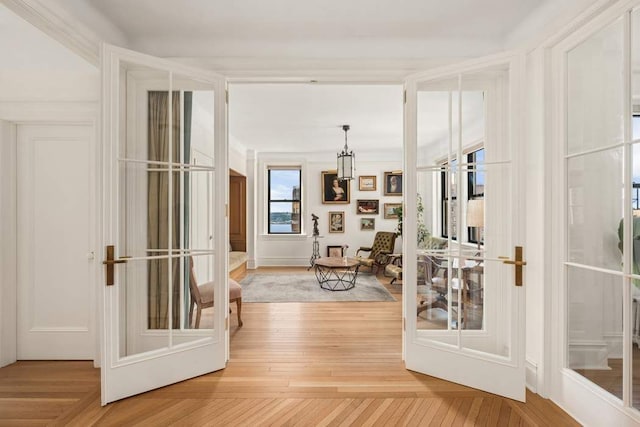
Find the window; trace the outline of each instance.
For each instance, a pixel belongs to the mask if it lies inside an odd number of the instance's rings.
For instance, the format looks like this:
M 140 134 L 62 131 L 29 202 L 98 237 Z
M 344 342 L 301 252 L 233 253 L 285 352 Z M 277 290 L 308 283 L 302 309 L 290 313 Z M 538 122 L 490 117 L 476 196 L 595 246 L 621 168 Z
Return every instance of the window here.
M 447 238 L 448 236 L 448 222 L 450 217 L 452 222 L 451 227 L 452 239 L 457 240 L 456 231 L 456 211 L 457 197 L 456 172 L 457 160 L 452 160 L 450 169 L 448 166 L 448 162 L 443 164 L 443 170 L 441 174 L 441 236 Z M 447 211 L 449 211 L 449 215 L 447 215 Z
M 301 234 L 301 169 L 292 167 L 290 168 L 268 168 L 268 216 L 267 218 L 269 234 Z
M 467 200 L 484 199 L 484 191 L 485 175 L 483 166 L 484 164 L 484 149 L 480 149 L 467 154 L 467 159 L 469 166 L 467 191 L 468 195 Z M 483 237 L 480 227 L 467 227 L 468 233 L 468 242 L 475 243 L 483 243 Z
M 440 214 L 442 219 L 441 224 L 441 237 L 448 238 L 448 222 L 451 218 L 451 226 L 452 240 L 457 240 L 457 234 L 456 213 L 458 202 L 458 194 L 463 194 L 463 189 L 459 189 L 456 182 L 457 174 L 457 160 L 452 160 L 450 168 L 448 162 L 442 163 L 441 182 L 441 205 Z M 469 165 L 468 167 L 466 187 L 466 200 L 480 199 L 484 199 L 484 192 L 485 174 L 481 165 L 484 164 L 484 147 L 466 154 L 466 160 Z M 467 241 L 473 243 L 478 243 L 478 238 L 482 244 L 483 238 L 479 227 L 467 227 Z

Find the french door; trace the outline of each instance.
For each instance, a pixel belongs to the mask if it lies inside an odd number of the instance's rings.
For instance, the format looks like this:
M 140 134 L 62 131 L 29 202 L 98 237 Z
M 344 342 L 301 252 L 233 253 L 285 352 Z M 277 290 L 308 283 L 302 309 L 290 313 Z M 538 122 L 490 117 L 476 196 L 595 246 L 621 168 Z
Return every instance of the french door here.
M 525 323 L 522 250 L 515 248 L 522 245 L 522 206 L 520 146 L 518 119 L 521 113 L 518 91 L 521 73 L 520 56 L 502 55 L 412 77 L 406 80 L 405 133 L 405 199 L 406 215 L 404 245 L 405 292 L 403 296 L 405 316 L 404 348 L 406 365 L 409 369 L 522 401 L 525 397 L 524 344 Z
M 105 269 L 103 292 L 102 379 L 102 404 L 224 368 L 227 358 L 227 340 L 226 324 L 228 313 L 226 245 L 227 239 L 226 213 L 227 163 L 225 81 L 221 77 L 174 63 L 105 44 L 102 54 L 103 99 L 102 194 L 102 215 Z M 192 305 L 190 287 L 213 281 L 213 308 L 204 309 L 199 327 L 195 327 L 190 315 Z

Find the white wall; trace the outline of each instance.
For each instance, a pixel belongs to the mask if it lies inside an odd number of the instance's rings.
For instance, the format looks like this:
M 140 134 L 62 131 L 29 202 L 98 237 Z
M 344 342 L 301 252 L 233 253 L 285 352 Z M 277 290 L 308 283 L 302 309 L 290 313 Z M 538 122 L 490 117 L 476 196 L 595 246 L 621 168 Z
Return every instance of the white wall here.
M 247 150 L 245 146 L 236 139 L 233 135 L 229 135 L 229 163 L 228 161 L 229 168 L 243 175 L 247 176 Z
M 0 4 L 0 54 L 2 58 L 0 70 L 0 101 L 44 102 L 59 101 L 97 101 L 100 97 L 100 74 L 98 69 L 16 15 Z
M 385 171 L 402 170 L 401 152 L 400 150 L 388 153 L 356 153 L 356 175 L 377 175 L 377 191 L 359 191 L 357 179 L 351 182 L 350 204 L 322 204 L 321 171 L 336 170 L 336 158 L 334 153 L 324 154 L 313 153 L 281 155 L 265 153 L 259 154 L 256 168 L 255 209 L 248 212 L 248 216 L 256 215 L 254 219 L 256 226 L 256 239 L 255 258 L 256 266 L 308 266 L 312 254 L 313 230 L 311 214 L 316 214 L 319 218 L 320 243 L 320 255 L 325 257 L 328 245 L 348 245 L 347 254 L 352 257 L 360 246 L 371 246 L 376 231 L 396 231 L 397 219 L 384 219 L 383 214 L 384 203 L 402 203 L 402 197 L 394 196 L 384 196 L 383 181 Z M 271 165 L 297 164 L 303 166 L 303 219 L 303 234 L 299 236 L 282 236 L 266 235 L 266 216 L 267 208 L 264 196 L 266 189 L 266 166 Z M 376 215 L 360 215 L 356 213 L 356 203 L 358 199 L 379 199 L 380 212 Z M 328 233 L 329 211 L 345 211 L 345 233 Z M 360 218 L 375 218 L 375 231 L 360 231 Z M 400 239 L 396 243 L 396 251 L 400 251 Z
M 0 236 L 2 236 L 0 240 L 0 367 L 15 362 L 16 358 L 16 291 L 17 275 L 16 256 L 17 250 L 16 219 L 16 126 L 4 121 L 0 120 Z

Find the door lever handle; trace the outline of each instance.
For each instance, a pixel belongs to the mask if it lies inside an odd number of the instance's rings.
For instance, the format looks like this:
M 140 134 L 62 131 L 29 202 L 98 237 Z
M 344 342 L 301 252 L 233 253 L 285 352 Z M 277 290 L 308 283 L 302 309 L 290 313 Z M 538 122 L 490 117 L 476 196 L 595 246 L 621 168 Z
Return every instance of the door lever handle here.
M 106 259 L 102 262 L 106 267 L 106 286 L 110 286 L 114 285 L 114 268 L 115 264 L 122 264 L 127 262 L 128 258 L 132 258 L 129 256 L 127 256 L 116 259 L 114 255 L 115 249 L 113 245 L 108 245 L 110 246 L 106 246 Z
M 504 264 L 515 265 L 515 286 L 523 286 L 523 266 L 527 265 L 527 262 L 523 260 L 523 247 L 519 246 L 515 246 L 515 255 L 513 260 L 508 257 L 502 256 L 497 257 L 502 260 Z

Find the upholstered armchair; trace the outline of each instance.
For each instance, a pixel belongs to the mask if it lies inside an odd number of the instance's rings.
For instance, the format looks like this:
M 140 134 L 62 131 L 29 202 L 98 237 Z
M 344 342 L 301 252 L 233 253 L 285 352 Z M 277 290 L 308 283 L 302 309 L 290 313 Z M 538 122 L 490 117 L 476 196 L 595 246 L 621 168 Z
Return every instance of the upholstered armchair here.
M 360 247 L 356 252 L 355 258 L 359 261 L 361 265 L 368 267 L 375 273 L 379 267 L 384 267 L 389 261 L 389 254 L 393 253 L 396 237 L 396 233 L 392 232 L 377 232 L 374 238 L 373 244 L 369 247 Z M 366 257 L 358 255 L 361 252 L 369 252 L 369 255 Z

